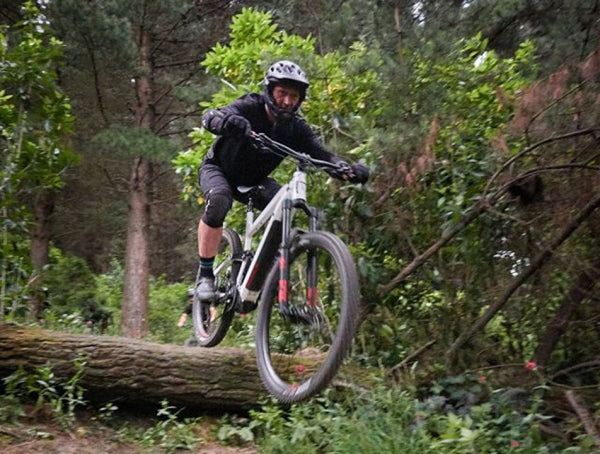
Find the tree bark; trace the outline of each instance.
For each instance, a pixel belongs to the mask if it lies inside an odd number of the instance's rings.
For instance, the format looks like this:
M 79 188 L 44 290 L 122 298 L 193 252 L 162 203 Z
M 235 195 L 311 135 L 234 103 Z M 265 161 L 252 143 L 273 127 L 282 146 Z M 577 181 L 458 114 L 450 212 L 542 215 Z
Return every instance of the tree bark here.
M 149 264 L 149 233 L 151 197 L 151 181 L 152 165 L 148 158 L 141 156 L 134 160 L 130 174 L 128 191 L 129 203 L 129 211 L 123 295 L 123 303 L 121 315 L 121 331 L 123 335 L 134 338 L 144 338 L 148 332 Z M 153 96 L 153 68 L 151 56 L 151 37 L 149 31 L 142 26 L 138 29 L 139 45 L 139 64 L 143 70 L 136 80 L 135 86 L 137 101 L 135 116 L 137 126 L 145 129 L 152 130 L 155 119 L 155 108 L 152 100 Z
M 594 415 L 589 412 L 588 409 L 581 405 L 578 401 L 578 399 L 573 390 L 569 390 L 565 392 L 566 398 L 574 410 L 581 421 L 587 433 L 594 441 L 596 446 L 600 449 L 600 432 L 596 427 Z
M 151 164 L 146 158 L 138 157 L 132 167 L 129 184 L 129 209 L 123 290 L 123 304 L 121 310 L 121 333 L 125 336 L 138 339 L 146 336 L 148 332 L 149 266 L 148 238 L 150 202 L 148 192 L 150 184 L 150 174 Z
M 50 221 L 55 205 L 55 193 L 50 190 L 43 190 L 34 196 L 32 209 L 34 220 L 31 232 L 31 243 L 30 254 L 33 270 L 32 276 L 30 280 L 31 296 L 29 306 L 29 312 L 32 319 L 37 320 L 41 317 L 45 296 L 42 289 L 41 280 L 42 271 L 49 261 Z
M 259 401 L 267 395 L 260 380 L 253 351 L 236 348 L 204 348 L 157 344 L 127 338 L 67 333 L 0 323 L 0 379 L 8 376 L 21 366 L 28 371 L 48 363 L 57 378 L 66 380 L 75 374 L 74 359 L 85 358 L 84 374 L 79 383 L 85 390 L 84 400 L 100 404 L 112 401 L 121 409 L 140 409 L 158 407 L 161 400 L 167 399 L 170 404 L 190 410 L 243 410 L 258 407 Z

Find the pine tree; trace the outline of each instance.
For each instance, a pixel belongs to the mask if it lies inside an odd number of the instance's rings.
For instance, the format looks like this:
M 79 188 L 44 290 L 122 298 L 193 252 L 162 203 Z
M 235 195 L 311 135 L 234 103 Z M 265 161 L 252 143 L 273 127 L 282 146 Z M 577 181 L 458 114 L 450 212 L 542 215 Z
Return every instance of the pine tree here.
M 67 46 L 67 55 L 73 65 L 66 75 L 73 89 L 79 90 L 89 104 L 79 107 L 83 122 L 96 133 L 91 143 L 94 147 L 119 159 L 127 158 L 130 162 L 126 186 L 128 210 L 121 330 L 123 334 L 132 337 L 144 337 L 148 331 L 148 306 L 152 212 L 159 191 L 154 184 L 164 170 L 164 166 L 174 154 L 198 113 L 199 85 L 202 79 L 198 62 L 214 18 L 229 14 L 227 1 L 166 1 L 152 0 L 87 2 L 83 3 L 75 0 L 58 0 L 51 4 L 53 26 L 60 30 Z

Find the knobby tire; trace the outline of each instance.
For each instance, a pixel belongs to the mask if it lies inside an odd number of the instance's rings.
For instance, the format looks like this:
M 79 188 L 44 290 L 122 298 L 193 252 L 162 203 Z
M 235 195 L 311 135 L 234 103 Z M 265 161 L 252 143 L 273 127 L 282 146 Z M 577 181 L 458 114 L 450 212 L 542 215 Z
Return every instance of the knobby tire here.
M 240 265 L 239 257 L 242 252 L 242 247 L 240 239 L 237 233 L 231 229 L 224 228 L 218 252 L 215 258 L 214 266 L 216 297 L 214 301 L 201 301 L 194 295 L 192 315 L 193 315 L 194 334 L 199 345 L 203 347 L 212 347 L 218 345 L 224 338 L 231 324 L 235 311 L 235 282 Z M 198 284 L 201 270 L 197 270 L 196 287 Z
M 288 300 L 291 306 L 306 307 L 311 294 L 319 295 L 313 301 L 311 312 L 314 316 L 312 323 L 293 323 L 283 320 L 278 309 L 279 276 L 279 264 L 274 264 L 263 287 L 258 307 L 256 337 L 256 356 L 261 379 L 268 391 L 283 403 L 292 403 L 305 400 L 319 392 L 329 384 L 342 364 L 350 349 L 359 324 L 360 300 L 358 277 L 353 259 L 346 245 L 332 233 L 318 231 L 301 234 L 290 251 L 290 273 L 288 289 Z M 312 291 L 307 291 L 306 278 L 310 253 L 317 253 L 317 288 Z

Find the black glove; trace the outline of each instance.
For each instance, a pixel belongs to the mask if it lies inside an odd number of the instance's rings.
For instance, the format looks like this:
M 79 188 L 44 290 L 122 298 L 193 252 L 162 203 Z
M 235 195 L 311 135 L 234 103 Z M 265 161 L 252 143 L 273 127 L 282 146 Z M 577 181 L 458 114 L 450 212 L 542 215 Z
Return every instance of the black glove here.
M 358 183 L 363 184 L 367 182 L 370 174 L 369 168 L 361 164 L 353 164 L 351 167 L 351 173 L 348 178 L 351 183 Z
M 236 136 L 248 136 L 251 130 L 251 126 L 248 120 L 242 116 L 236 115 L 230 115 L 225 118 L 222 128 L 223 135 Z

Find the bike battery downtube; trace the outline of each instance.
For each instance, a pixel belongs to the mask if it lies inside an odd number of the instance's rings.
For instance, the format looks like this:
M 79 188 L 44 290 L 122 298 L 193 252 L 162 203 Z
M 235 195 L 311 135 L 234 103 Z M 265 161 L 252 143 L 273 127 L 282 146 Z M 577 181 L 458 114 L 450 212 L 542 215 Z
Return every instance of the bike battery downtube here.
M 257 250 L 257 254 L 254 258 L 253 265 L 248 278 L 245 284 L 245 288 L 251 292 L 258 292 L 261 288 L 266 278 L 268 273 L 271 268 L 278 249 L 281 236 L 282 226 L 282 222 L 274 218 L 270 222 L 263 238 Z

